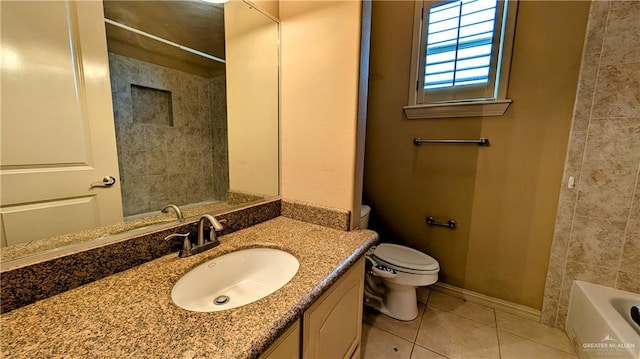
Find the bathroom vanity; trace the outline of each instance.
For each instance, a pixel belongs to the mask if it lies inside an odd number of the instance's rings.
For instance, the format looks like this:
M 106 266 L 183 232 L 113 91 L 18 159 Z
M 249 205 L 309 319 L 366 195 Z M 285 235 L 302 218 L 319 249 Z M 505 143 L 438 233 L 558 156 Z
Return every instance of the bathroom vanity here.
M 3 32 L 3 46 L 38 62 L 27 68 L 33 68 L 33 81 L 23 81 L 22 72 L 3 65 L 3 79 L 16 75 L 2 85 L 16 115 L 6 116 L 19 126 L 21 137 L 3 130 L 3 152 L 15 154 L 15 160 L 2 163 L 26 171 L 10 171 L 16 187 L 10 187 L 8 177 L 3 173 L 3 208 L 22 206 L 26 211 L 13 211 L 13 220 L 3 211 L 3 245 L 38 248 L 25 262 L 5 264 L 2 270 L 2 314 L 0 318 L 0 357 L 5 358 L 286 358 L 359 357 L 362 312 L 364 255 L 378 238 L 373 231 L 347 231 L 353 226 L 352 209 L 309 208 L 307 204 L 280 202 L 279 130 L 280 78 L 279 22 L 250 2 L 230 2 L 224 5 L 226 26 L 225 33 L 226 79 L 216 78 L 206 83 L 172 80 L 179 87 L 170 87 L 160 80 L 138 79 L 140 65 L 120 74 L 118 63 L 133 62 L 122 58 L 109 68 L 108 61 L 125 55 L 107 49 L 105 35 L 111 25 L 124 30 L 123 23 L 105 13 L 100 2 L 70 1 L 48 3 L 46 8 L 18 1 L 3 3 L 3 19 L 12 19 L 14 39 Z M 174 284 L 195 267 L 221 255 L 249 248 L 276 248 L 294 255 L 301 265 L 292 280 L 272 294 L 243 306 L 219 312 L 194 312 L 178 307 L 170 298 Z M 214 155 L 208 139 L 222 141 L 214 149 L 229 156 L 225 172 L 216 184 L 229 183 L 227 207 L 241 206 L 234 212 L 204 210 L 227 221 L 218 247 L 189 257 L 178 258 L 176 242 L 162 240 L 169 234 L 193 232 L 193 222 L 142 223 L 137 233 L 119 233 L 127 224 L 121 216 L 137 216 L 145 212 L 153 213 L 167 204 L 168 196 L 154 196 L 135 187 L 132 177 L 143 173 L 132 163 L 151 168 L 141 157 L 116 155 L 127 152 L 117 147 L 115 135 L 134 147 L 129 154 L 149 153 L 164 160 L 148 175 L 171 175 L 168 181 L 155 178 L 173 195 L 195 197 L 187 202 L 201 202 L 195 183 L 226 192 L 208 181 Z M 133 94 L 162 99 L 161 124 L 139 118 L 135 124 L 147 131 L 141 134 L 126 126 L 133 124 Z M 82 154 L 96 153 L 89 144 L 103 151 L 109 165 L 80 179 L 43 178 L 42 183 L 30 178 L 36 173 L 60 175 L 59 163 L 81 164 L 67 172 L 74 174 L 98 167 Z M 97 212 L 115 214 L 101 220 L 91 214 L 99 195 L 111 194 L 107 207 Z M 250 27 L 268 50 L 268 55 L 243 47 L 256 41 L 244 41 Z M 224 81 L 226 95 L 197 96 L 185 89 L 217 88 Z M 360 5 L 337 10 L 359 26 Z M 41 65 L 41 49 L 57 49 L 61 56 L 52 56 L 46 67 Z M 341 166 L 331 177 L 343 176 L 346 184 L 355 170 Z M 42 157 L 34 148 L 49 154 L 62 149 L 76 157 Z M 71 187 L 75 192 L 35 197 L 46 190 Z M 140 213 L 118 196 L 146 202 Z M 42 122 L 67 124 L 55 130 L 68 137 L 56 137 Z M 211 111 L 191 108 L 198 96 L 212 107 Z M 211 97 L 226 105 L 227 118 L 220 117 Z M 83 141 L 89 130 L 102 129 L 91 133 L 110 142 Z M 108 5 L 150 6 L 145 2 L 104 2 Z M 72 228 L 57 229 L 61 219 L 74 218 Z M 263 82 L 241 65 L 246 63 L 266 77 Z M 318 22 L 333 31 L 334 16 L 328 12 L 328 21 Z M 196 122 L 210 112 L 219 122 Z M 51 236 L 60 237 L 59 248 L 49 248 Z M 352 131 L 341 116 L 334 118 L 341 126 Z M 17 156 L 26 152 L 43 163 Z M 314 184 L 336 178 L 314 177 Z M 165 135 L 156 137 L 155 126 L 160 126 Z M 91 231 L 91 235 L 75 238 L 77 232 Z M 61 217 L 51 209 L 67 208 Z M 33 106 L 33 98 L 50 101 Z M 139 100 L 135 108 L 140 109 L 149 101 Z M 177 18 L 177 11 L 169 11 L 167 18 Z M 36 164 L 37 171 L 30 170 L 24 164 Z M 105 234 L 99 227 L 107 225 L 111 228 Z M 4 193 L 30 196 L 11 198 Z M 321 12 L 310 6 L 309 15 Z M 34 239 L 47 243 L 34 247 Z M 109 80 L 108 73 L 123 75 Z M 300 182 L 301 190 L 306 191 L 307 182 Z M 342 68 L 342 58 L 332 60 Z M 266 66 L 254 66 L 259 58 Z M 255 195 L 266 202 L 254 203 Z M 91 124 L 95 118 L 104 128 Z M 8 222 L 13 232 L 6 236 Z M 162 1 L 162 5 L 183 3 Z M 74 135 L 75 141 L 61 140 Z M 298 40 L 290 39 L 292 49 Z M 179 205 L 188 201 L 171 200 Z M 22 261 L 19 255 L 8 258 Z M 112 103 L 117 110 L 112 117 Z M 101 225 L 84 225 L 92 221 Z
M 221 237 L 221 245 L 207 252 L 187 258 L 180 258 L 174 253 L 125 271 L 1 315 L 2 330 L 1 334 L 2 358 L 45 357 L 133 357 L 218 358 L 295 357 L 314 358 L 331 356 L 358 357 L 362 312 L 363 254 L 376 242 L 377 236 L 373 231 L 342 231 L 280 217 Z M 171 299 L 171 289 L 178 279 L 198 265 L 226 253 L 253 247 L 277 248 L 293 254 L 301 264 L 298 272 L 290 282 L 269 296 L 241 307 L 224 311 L 205 313 L 187 311 L 175 305 Z

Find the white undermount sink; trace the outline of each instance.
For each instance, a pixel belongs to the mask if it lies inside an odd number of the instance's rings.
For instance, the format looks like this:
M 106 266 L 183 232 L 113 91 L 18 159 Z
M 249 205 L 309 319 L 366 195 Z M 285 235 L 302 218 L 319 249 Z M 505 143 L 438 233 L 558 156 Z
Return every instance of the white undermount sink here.
M 225 310 L 245 305 L 258 300 L 276 291 L 290 281 L 298 271 L 299 263 L 294 256 L 282 250 L 267 248 L 252 248 L 234 252 L 218 257 L 206 262 L 190 271 L 177 281 L 173 288 L 171 295 L 173 302 L 180 307 L 189 310 L 199 312 L 208 312 Z

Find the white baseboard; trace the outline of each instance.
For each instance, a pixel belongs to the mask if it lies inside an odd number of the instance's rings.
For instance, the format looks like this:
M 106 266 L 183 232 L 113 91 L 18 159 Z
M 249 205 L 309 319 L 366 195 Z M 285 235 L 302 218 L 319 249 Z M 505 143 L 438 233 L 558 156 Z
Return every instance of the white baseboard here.
M 530 307 L 514 303 L 504 300 L 492 297 L 472 291 L 453 286 L 445 283 L 438 282 L 428 288 L 451 296 L 463 299 L 467 301 L 492 308 L 504 312 L 518 316 L 525 319 L 531 320 L 539 323 L 541 319 L 541 311 Z M 425 292 L 423 287 L 418 288 L 418 300 L 424 303 L 426 300 L 426 296 L 427 292 Z

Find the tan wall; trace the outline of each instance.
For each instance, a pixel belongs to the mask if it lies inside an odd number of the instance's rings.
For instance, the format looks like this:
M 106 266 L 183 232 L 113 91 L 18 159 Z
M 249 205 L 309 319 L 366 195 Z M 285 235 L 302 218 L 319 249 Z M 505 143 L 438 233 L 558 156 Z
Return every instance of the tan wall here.
M 253 0 L 253 4 L 254 2 L 258 7 L 267 12 L 271 15 L 276 18 L 279 18 L 279 0 Z
M 373 2 L 372 52 L 365 166 L 365 198 L 373 207 L 373 227 L 389 240 L 407 244 L 434 256 L 441 263 L 441 281 L 534 308 L 540 308 L 557 203 L 558 191 L 571 118 L 589 2 L 520 2 L 508 97 L 515 101 L 503 117 L 430 120 L 405 120 L 401 109 L 407 102 L 411 46 L 413 2 L 396 2 Z M 417 136 L 427 138 L 469 138 L 488 137 L 493 145 L 487 148 L 435 145 L 413 146 L 412 139 Z M 430 228 L 423 222 L 428 215 L 444 221 L 452 218 L 458 221 L 458 229 Z
M 280 5 L 282 70 L 281 155 L 282 159 L 281 178 L 282 197 L 341 209 L 352 210 L 353 204 L 356 140 L 356 127 L 361 15 L 361 3 L 357 1 L 282 1 Z
M 402 108 L 407 102 L 412 34 L 413 2 L 407 1 L 390 2 L 374 1 L 373 6 L 370 75 L 365 161 L 364 202 L 372 206 L 371 224 L 374 229 L 380 231 L 384 240 L 400 242 L 431 254 L 441 262 L 443 280 L 462 287 L 466 260 L 467 242 L 474 182 L 477 147 L 414 146 L 412 141 L 415 136 L 441 138 L 473 138 L 479 136 L 481 123 L 476 119 L 463 119 L 420 121 L 409 121 L 404 118 Z M 440 219 L 455 218 L 460 224 L 459 230 L 431 229 L 425 225 L 424 219 L 428 214 Z
M 481 135 L 491 139 L 493 146 L 479 156 L 474 197 L 465 282 L 466 288 L 535 308 L 541 308 L 549 252 L 553 232 L 558 196 L 574 102 L 589 5 L 589 2 L 532 2 L 524 1 L 520 3 L 508 96 L 515 102 L 504 116 L 483 119 Z
M 277 39 L 278 29 L 276 24 L 254 9 L 241 2 L 227 2 L 225 6 L 225 16 L 227 95 L 228 144 L 229 158 L 229 190 L 272 196 L 278 194 L 278 75 L 278 56 Z

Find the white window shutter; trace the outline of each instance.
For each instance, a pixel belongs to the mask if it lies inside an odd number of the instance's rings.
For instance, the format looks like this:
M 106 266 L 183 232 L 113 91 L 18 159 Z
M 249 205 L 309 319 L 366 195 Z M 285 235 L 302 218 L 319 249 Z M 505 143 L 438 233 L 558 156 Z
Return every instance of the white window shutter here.
M 429 9 L 425 69 L 424 88 L 428 89 L 485 83 L 489 81 L 489 76 L 497 6 L 497 0 L 461 0 L 448 2 L 434 6 Z

